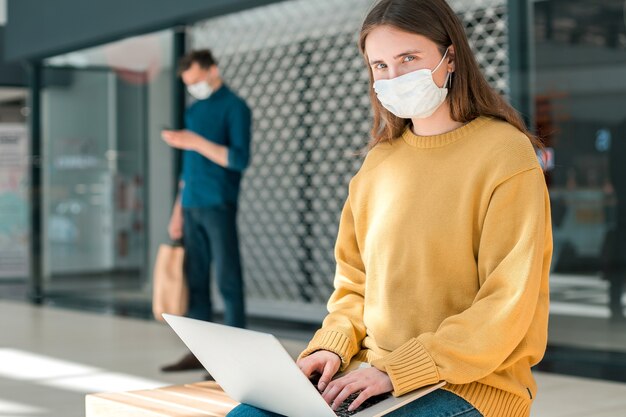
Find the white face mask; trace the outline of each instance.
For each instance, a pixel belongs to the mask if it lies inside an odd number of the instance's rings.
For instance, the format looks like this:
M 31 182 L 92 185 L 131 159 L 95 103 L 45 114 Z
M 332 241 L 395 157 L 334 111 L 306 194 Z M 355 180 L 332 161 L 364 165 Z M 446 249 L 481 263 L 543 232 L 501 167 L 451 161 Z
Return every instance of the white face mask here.
M 433 74 L 443 62 L 447 54 L 447 49 L 440 62 L 433 70 L 425 69 L 417 70 L 392 79 L 380 80 L 376 81 L 373 86 L 379 100 L 384 107 L 399 118 L 426 118 L 432 115 L 440 106 L 445 100 L 448 90 L 446 87 L 450 77 L 450 73 L 448 73 L 443 88 L 438 87 L 433 78 Z
M 187 86 L 187 90 L 191 96 L 199 100 L 202 100 L 207 98 L 212 94 L 213 90 L 209 84 L 205 81 L 201 81 Z

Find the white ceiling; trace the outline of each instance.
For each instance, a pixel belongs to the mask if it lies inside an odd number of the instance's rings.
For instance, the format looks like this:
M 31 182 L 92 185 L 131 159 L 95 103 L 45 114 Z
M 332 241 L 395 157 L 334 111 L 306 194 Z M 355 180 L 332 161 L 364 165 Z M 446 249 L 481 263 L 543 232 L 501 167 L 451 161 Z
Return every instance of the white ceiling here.
M 147 71 L 171 67 L 172 47 L 172 30 L 166 30 L 160 32 L 128 38 L 115 42 L 91 48 L 81 50 L 53 57 L 45 60 L 46 65 L 55 66 L 69 66 L 79 68 L 96 67 L 100 66 L 127 69 L 135 71 Z

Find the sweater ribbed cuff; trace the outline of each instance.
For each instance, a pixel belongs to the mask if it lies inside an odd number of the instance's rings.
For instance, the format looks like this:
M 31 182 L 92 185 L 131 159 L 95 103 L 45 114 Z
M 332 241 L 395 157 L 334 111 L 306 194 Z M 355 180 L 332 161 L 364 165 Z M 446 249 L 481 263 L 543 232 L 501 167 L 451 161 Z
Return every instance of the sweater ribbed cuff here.
M 399 396 L 424 386 L 434 384 L 440 381 L 438 371 L 434 362 L 422 345 L 415 339 L 411 339 L 389 354 L 372 362 L 373 366 L 387 373 L 391 380 L 394 389 L 393 396 Z
M 300 354 L 299 359 L 303 358 L 319 350 L 326 350 L 335 353 L 341 358 L 342 364 L 340 370 L 346 369 L 352 357 L 357 351 L 356 347 L 349 337 L 342 333 L 337 331 L 325 330 L 322 329 L 317 331 L 307 348 Z
M 445 390 L 450 391 L 463 398 L 480 411 L 483 416 L 488 417 L 497 417 L 501 416 L 514 417 L 529 417 L 532 401 L 530 398 L 523 398 L 509 392 L 485 385 L 478 382 L 474 382 L 469 384 L 461 385 L 448 384 L 442 388 Z

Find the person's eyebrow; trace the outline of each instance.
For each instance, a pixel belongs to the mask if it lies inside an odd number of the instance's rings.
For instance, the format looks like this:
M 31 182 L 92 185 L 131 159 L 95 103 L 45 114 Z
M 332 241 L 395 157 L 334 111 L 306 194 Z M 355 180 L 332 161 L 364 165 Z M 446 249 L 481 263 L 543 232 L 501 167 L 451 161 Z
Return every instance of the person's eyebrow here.
M 403 56 L 413 54 L 419 54 L 423 52 L 419 50 L 410 50 L 401 53 L 393 57 L 394 59 L 395 60 Z M 383 61 L 381 60 L 375 60 L 373 61 L 369 61 L 370 66 L 371 65 L 374 65 L 379 63 L 383 63 Z
M 405 52 L 404 52 L 395 56 L 394 59 L 397 59 L 403 56 L 408 55 L 415 54 L 419 54 L 423 52 L 419 50 L 410 50 Z

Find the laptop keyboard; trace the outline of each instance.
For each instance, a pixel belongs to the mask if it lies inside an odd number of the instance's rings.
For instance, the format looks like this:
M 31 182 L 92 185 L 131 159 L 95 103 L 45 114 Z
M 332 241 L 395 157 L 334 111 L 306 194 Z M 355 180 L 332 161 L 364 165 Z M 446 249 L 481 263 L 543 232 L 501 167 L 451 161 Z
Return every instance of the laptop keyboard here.
M 361 406 L 356 409 L 352 411 L 348 411 L 349 405 L 356 399 L 360 392 L 356 392 L 347 397 L 347 398 L 338 408 L 335 412 L 336 416 L 344 417 L 351 416 L 382 401 L 386 399 L 392 395 L 387 393 L 371 397 L 364 401 Z

